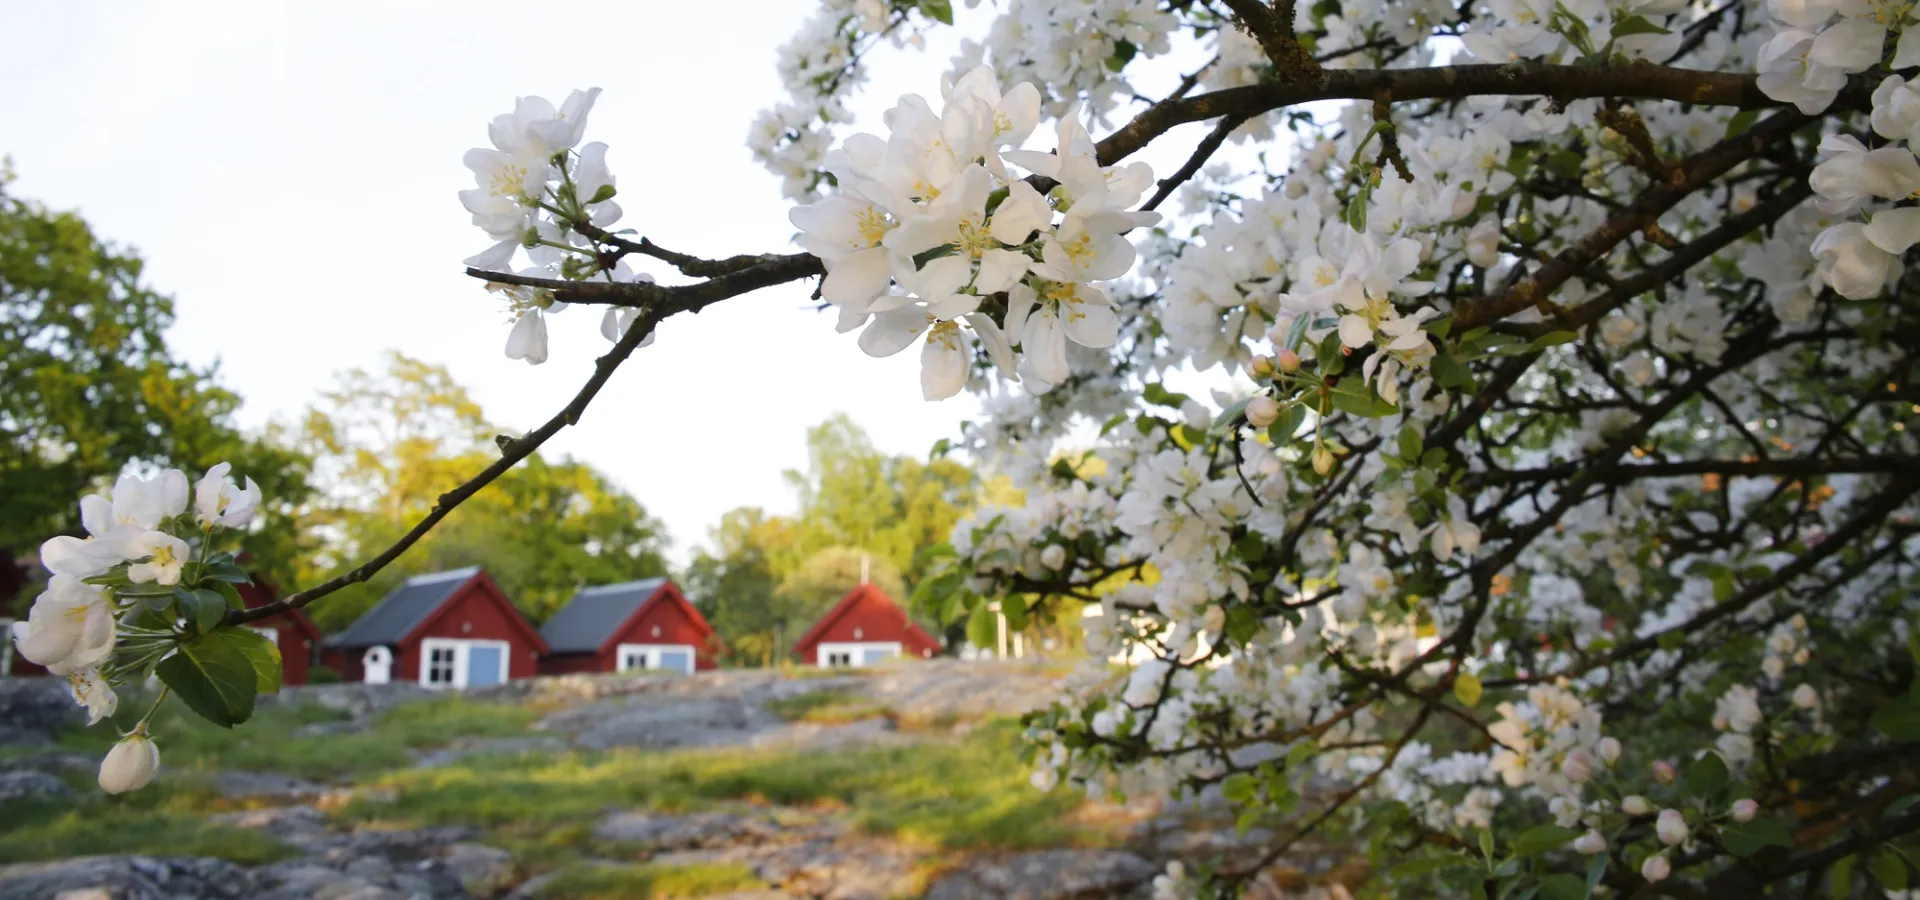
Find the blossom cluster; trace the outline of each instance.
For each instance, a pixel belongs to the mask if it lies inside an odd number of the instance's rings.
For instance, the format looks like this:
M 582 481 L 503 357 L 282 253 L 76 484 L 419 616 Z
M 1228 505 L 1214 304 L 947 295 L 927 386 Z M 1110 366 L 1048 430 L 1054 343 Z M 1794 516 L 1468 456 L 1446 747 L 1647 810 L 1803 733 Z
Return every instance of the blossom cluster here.
M 90 725 L 114 715 L 120 702 L 114 684 L 130 682 L 173 653 L 189 619 L 199 631 L 218 620 L 230 606 L 228 598 L 217 592 L 203 599 L 187 592 L 204 578 L 233 581 L 232 555 L 211 551 L 221 531 L 247 528 L 259 508 L 262 492 L 251 478 L 237 484 L 223 461 L 190 485 L 186 473 L 173 468 L 151 477 L 129 475 L 119 478 L 110 494 L 87 495 L 79 502 L 85 537 L 57 536 L 41 544 L 39 561 L 52 573 L 47 589 L 36 598 L 26 619 L 13 624 L 11 636 L 20 657 L 68 679 L 73 699 L 88 711 Z M 105 758 L 98 781 L 106 791 L 118 793 L 144 786 L 158 770 L 158 755 L 142 719 Z M 181 618 L 177 623 L 155 613 L 168 609 Z
M 512 112 L 495 117 L 487 128 L 492 147 L 467 150 L 463 161 L 474 176 L 477 187 L 459 192 L 460 201 L 493 244 L 464 262 L 472 268 L 546 280 L 652 282 L 651 276 L 633 271 L 626 261 L 606 252 L 604 236 L 624 213 L 614 200 L 616 179 L 606 161 L 608 146 L 600 141 L 581 145 L 589 115 L 601 89 L 574 90 L 559 107 L 538 96 L 519 97 Z M 505 297 L 512 325 L 505 349 L 507 357 L 536 365 L 546 362 L 549 351 L 547 316 L 567 309 L 548 289 L 491 281 L 487 288 Z M 602 335 L 616 342 L 631 323 L 634 311 L 608 308 L 601 324 Z M 515 261 L 523 249 L 528 264 L 515 269 Z
M 1101 166 L 1089 132 L 1071 115 L 1059 121 L 1055 153 L 1019 149 L 1039 122 L 1039 91 L 1027 83 L 1003 93 L 991 69 L 982 66 L 943 86 L 943 107 L 938 113 L 919 95 L 906 96 L 888 113 L 889 136 L 852 135 L 826 161 L 838 185 L 833 196 L 790 212 L 802 247 L 822 259 L 828 271 L 820 292 L 838 311 L 840 332 L 862 329 L 858 346 L 874 357 L 893 355 L 923 338 L 921 385 L 927 400 L 946 399 L 963 389 L 972 366 L 971 344 L 960 335 L 964 324 L 1002 376 L 1019 379 L 1032 393 L 1041 393 L 1068 379 L 1067 344 L 1103 349 L 1116 342 L 1117 320 L 1101 284 L 1126 274 L 1137 256 L 1125 233 L 1160 221 L 1157 213 L 1132 210 L 1153 178 L 1147 165 Z M 1033 185 L 1036 177 L 1054 185 L 1045 195 Z

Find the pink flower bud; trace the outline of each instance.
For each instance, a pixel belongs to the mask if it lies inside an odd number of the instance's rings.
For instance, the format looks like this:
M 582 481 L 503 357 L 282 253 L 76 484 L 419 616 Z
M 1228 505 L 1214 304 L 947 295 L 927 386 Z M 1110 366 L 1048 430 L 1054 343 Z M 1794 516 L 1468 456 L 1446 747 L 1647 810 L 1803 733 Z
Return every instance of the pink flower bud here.
M 1610 767 L 1616 764 L 1620 758 L 1623 750 L 1621 742 L 1613 737 L 1604 737 L 1598 742 L 1597 749 L 1602 760 Z
M 1733 803 L 1731 809 L 1732 818 L 1739 823 L 1746 823 L 1751 821 L 1756 815 L 1758 811 L 1758 805 L 1756 801 L 1750 798 L 1743 798 Z
M 1645 797 L 1638 795 L 1630 795 L 1622 799 L 1621 810 L 1631 816 L 1643 816 L 1653 812 L 1649 801 Z
M 1584 750 L 1575 750 L 1568 753 L 1561 766 L 1561 772 L 1569 781 L 1575 784 L 1583 784 L 1591 778 L 1591 763 L 1589 755 Z
M 1276 355 L 1276 360 L 1278 367 L 1282 372 L 1291 373 L 1297 372 L 1301 367 L 1301 360 L 1298 354 L 1290 349 L 1280 349 Z
M 1661 783 L 1672 784 L 1677 778 L 1677 771 L 1673 764 L 1664 760 L 1655 760 L 1650 766 L 1653 777 Z
M 1668 877 L 1671 871 L 1669 862 L 1664 855 L 1656 855 L 1648 858 L 1641 866 L 1641 875 L 1650 883 L 1661 881 Z
M 1279 404 L 1270 396 L 1262 394 L 1252 398 L 1245 408 L 1245 414 L 1249 423 L 1257 428 L 1265 428 L 1273 424 L 1277 419 L 1280 412 Z
M 1275 362 L 1272 357 L 1257 355 L 1252 358 L 1249 368 L 1252 375 L 1257 379 L 1263 380 L 1272 378 L 1275 372 Z
M 1574 841 L 1573 848 L 1578 852 L 1584 855 L 1592 855 L 1605 851 L 1606 845 L 1605 838 L 1595 830 L 1591 829 Z
M 1656 834 L 1661 841 L 1670 846 L 1679 844 L 1686 840 L 1689 830 L 1683 813 L 1675 809 L 1663 809 L 1656 820 Z

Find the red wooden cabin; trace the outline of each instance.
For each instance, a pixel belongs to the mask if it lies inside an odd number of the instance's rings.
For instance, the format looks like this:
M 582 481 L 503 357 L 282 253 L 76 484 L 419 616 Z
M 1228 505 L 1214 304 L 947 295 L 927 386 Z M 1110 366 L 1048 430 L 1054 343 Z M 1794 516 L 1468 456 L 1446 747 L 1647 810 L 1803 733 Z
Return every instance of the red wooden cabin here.
M 413 681 L 429 687 L 480 687 L 535 675 L 546 645 L 540 635 L 485 572 L 477 566 L 409 578 L 342 633 L 328 641 L 322 659 L 349 681 Z
M 583 589 L 541 628 L 550 651 L 539 669 L 544 674 L 657 670 L 685 673 L 716 668 L 720 643 L 711 626 L 668 578 L 657 578 Z
M 900 656 L 931 657 L 939 648 L 938 643 L 909 619 L 904 611 L 875 585 L 863 584 L 855 588 L 797 641 L 792 651 L 803 663 L 825 667 L 864 666 Z

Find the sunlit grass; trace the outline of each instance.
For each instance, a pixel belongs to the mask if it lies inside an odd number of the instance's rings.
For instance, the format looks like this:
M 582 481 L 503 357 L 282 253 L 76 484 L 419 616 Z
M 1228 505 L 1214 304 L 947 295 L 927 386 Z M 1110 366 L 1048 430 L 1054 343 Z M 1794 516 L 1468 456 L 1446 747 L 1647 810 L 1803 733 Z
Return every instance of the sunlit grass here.
M 393 792 L 391 801 L 358 801 L 344 812 L 347 817 L 413 826 L 464 824 L 484 827 L 503 839 L 522 843 L 616 810 L 690 811 L 736 802 L 843 809 L 858 828 L 932 850 L 1018 849 L 1106 843 L 1103 830 L 1067 820 L 1083 799 L 1071 791 L 1038 792 L 1029 785 L 1027 767 L 1018 760 L 1017 726 L 1003 721 L 982 727 L 961 742 L 823 752 L 806 750 L 567 753 L 472 758 L 447 767 L 389 773 L 370 783 Z
M 833 690 L 819 690 L 773 700 L 765 704 L 768 710 L 788 720 L 820 724 L 840 724 L 888 715 L 888 708 L 853 692 Z
M 650 898 L 692 898 L 711 896 L 766 886 L 747 866 L 736 863 L 708 863 L 673 866 L 643 865 L 584 865 L 569 869 L 540 889 L 535 895 L 540 900 L 646 900 Z
M 213 856 L 245 864 L 269 862 L 291 856 L 291 851 L 269 835 L 256 831 L 208 823 L 203 814 L 219 806 L 218 799 L 194 788 L 158 784 L 122 796 L 107 795 L 77 774 L 71 780 L 78 796 L 64 801 L 9 801 L 0 817 L 0 863 L 50 859 L 97 854 L 138 854 L 162 856 Z
M 438 748 L 459 739 L 524 735 L 539 711 L 512 704 L 479 702 L 454 696 L 403 703 L 377 716 L 366 730 L 331 733 L 302 733 L 306 726 L 345 721 L 346 713 L 311 704 L 297 706 L 261 705 L 251 720 L 233 729 L 220 728 L 198 717 L 175 700 L 167 700 L 149 725 L 162 756 L 163 770 L 177 773 L 234 770 L 276 772 L 307 779 L 324 780 L 407 767 L 413 762 L 410 750 Z M 63 734 L 62 745 L 89 754 L 104 755 L 122 729 L 129 729 L 148 706 L 129 697 L 112 727 L 104 725 Z

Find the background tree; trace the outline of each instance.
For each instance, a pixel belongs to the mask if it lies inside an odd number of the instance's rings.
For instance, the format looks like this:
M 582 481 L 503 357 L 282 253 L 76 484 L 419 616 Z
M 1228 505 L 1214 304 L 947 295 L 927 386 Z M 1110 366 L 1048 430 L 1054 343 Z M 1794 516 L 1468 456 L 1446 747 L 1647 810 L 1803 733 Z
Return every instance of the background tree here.
M 341 602 L 315 607 L 315 620 L 330 631 L 345 627 L 407 576 L 469 565 L 483 565 L 527 616 L 540 623 L 581 587 L 665 575 L 665 531 L 636 500 L 589 465 L 569 460 L 551 462 L 536 454 L 483 495 L 462 506 L 405 559 L 368 582 L 341 592 Z M 470 471 L 499 456 L 492 437 L 501 431 L 486 421 L 483 411 L 445 369 L 393 352 L 384 371 L 349 370 L 305 418 L 302 431 L 328 498 L 307 516 L 312 529 L 329 537 L 328 548 L 311 561 L 310 579 L 318 580 L 367 550 L 391 543 Z
M 297 528 L 297 513 L 310 495 L 305 475 L 307 458 L 270 436 L 246 436 L 233 421 L 242 398 L 218 383 L 215 367 L 198 368 L 172 355 L 165 337 L 174 320 L 173 301 L 142 282 L 143 262 L 134 251 L 102 241 L 76 213 L 54 211 L 10 193 L 11 167 L 0 162 L 0 386 L 0 439 L 7 449 L 0 456 L 0 612 L 5 612 L 29 577 L 19 562 L 51 534 L 82 534 L 75 497 L 109 484 L 122 470 L 176 466 L 195 474 L 223 459 L 258 482 L 270 505 L 243 541 L 256 575 L 276 583 L 292 583 L 295 561 L 313 542 Z
M 837 415 L 808 431 L 808 469 L 784 473 L 797 494 L 798 510 L 794 516 L 769 515 L 757 507 L 730 510 L 711 534 L 712 550 L 698 552 L 688 570 L 689 590 L 744 662 L 768 658 L 776 645 L 786 647 L 860 581 L 861 559 L 866 558 L 872 581 L 903 605 L 932 561 L 921 551 L 945 542 L 954 522 L 973 507 L 980 483 L 969 467 L 945 457 L 930 462 L 877 452 L 867 435 L 845 415 Z

